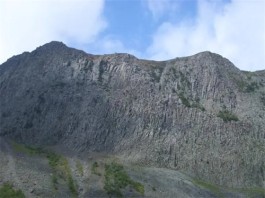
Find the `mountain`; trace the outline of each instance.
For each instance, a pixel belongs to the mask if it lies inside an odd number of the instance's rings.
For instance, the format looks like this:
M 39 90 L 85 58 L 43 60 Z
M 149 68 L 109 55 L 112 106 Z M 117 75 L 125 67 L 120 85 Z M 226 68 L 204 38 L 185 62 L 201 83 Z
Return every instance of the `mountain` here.
M 61 145 L 74 152 L 81 154 L 86 152 L 101 153 L 118 156 L 127 162 L 147 167 L 165 168 L 180 171 L 191 177 L 217 185 L 233 188 L 265 188 L 265 70 L 253 72 L 242 71 L 235 67 L 229 60 L 211 52 L 202 52 L 189 57 L 177 58 L 165 61 L 141 60 L 132 55 L 119 53 L 104 55 L 93 55 L 68 47 L 62 43 L 53 41 L 38 48 L 30 53 L 28 52 L 12 57 L 0 66 L 0 120 L 0 136 L 4 138 L 28 145 L 32 145 L 40 147 L 49 147 Z

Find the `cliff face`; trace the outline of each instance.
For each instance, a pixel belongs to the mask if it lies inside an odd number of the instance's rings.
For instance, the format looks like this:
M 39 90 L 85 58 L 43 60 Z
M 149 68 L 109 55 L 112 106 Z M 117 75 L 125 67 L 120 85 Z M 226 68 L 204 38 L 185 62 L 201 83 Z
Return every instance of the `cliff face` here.
M 111 153 L 126 157 L 129 161 L 179 170 L 201 179 L 225 186 L 237 187 L 254 186 L 265 187 L 265 71 L 251 72 L 240 71 L 228 60 L 219 55 L 208 52 L 203 52 L 190 57 L 178 58 L 166 61 L 155 61 L 141 60 L 129 54 L 116 54 L 97 56 L 70 48 L 59 42 L 51 42 L 30 53 L 26 53 L 13 57 L 0 66 L 0 108 L 1 114 L 0 135 L 10 137 L 24 143 L 43 145 L 64 144 L 77 151 L 89 151 Z

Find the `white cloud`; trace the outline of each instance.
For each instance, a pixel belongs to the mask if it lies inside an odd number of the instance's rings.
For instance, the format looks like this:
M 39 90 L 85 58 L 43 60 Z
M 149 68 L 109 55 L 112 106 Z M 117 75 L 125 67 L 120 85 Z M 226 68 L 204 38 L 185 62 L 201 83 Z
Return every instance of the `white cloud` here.
M 13 55 L 26 51 L 30 51 L 43 44 L 52 40 L 58 40 L 66 43 L 74 43 L 78 46 L 79 45 L 88 44 L 94 41 L 99 33 L 105 29 L 107 25 L 106 21 L 103 16 L 104 0 L 0 0 L 0 63 L 5 61 L 5 60 Z
M 152 14 L 155 19 L 156 19 L 164 15 L 165 13 L 170 12 L 175 12 L 178 6 L 178 2 L 173 0 L 144 0 L 144 1 L 146 4 L 148 9 Z
M 149 57 L 157 60 L 173 58 L 177 56 L 185 56 L 208 50 L 214 52 L 218 53 L 231 60 L 238 68 L 245 70 L 252 70 L 250 71 L 265 69 L 265 1 L 259 0 L 248 1 L 238 0 L 233 0 L 223 6 L 220 6 L 220 2 L 217 3 L 213 1 L 201 0 L 198 5 L 198 15 L 194 21 L 185 20 L 178 24 L 174 24 L 167 22 L 163 23 L 154 34 L 152 43 L 148 50 Z
M 134 49 L 126 47 L 123 42 L 122 42 L 117 38 L 113 37 L 115 36 L 108 35 L 98 40 L 91 45 L 90 44 L 90 48 L 92 48 L 92 51 L 99 54 L 103 54 L 122 53 L 126 53 L 131 54 L 138 57 L 141 57 L 141 53 L 138 51 Z M 84 47 L 85 49 L 85 46 Z

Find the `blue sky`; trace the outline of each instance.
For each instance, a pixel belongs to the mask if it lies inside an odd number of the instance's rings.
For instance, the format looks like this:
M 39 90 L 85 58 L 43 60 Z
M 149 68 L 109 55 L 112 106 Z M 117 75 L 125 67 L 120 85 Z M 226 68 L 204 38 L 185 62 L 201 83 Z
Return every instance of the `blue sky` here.
M 118 47 L 116 51 L 107 50 L 106 53 L 120 52 L 124 52 L 122 50 L 134 53 L 138 56 L 145 58 L 149 58 L 146 53 L 146 49 L 152 44 L 152 35 L 164 21 L 168 21 L 176 23 L 181 22 L 182 19 L 195 19 L 196 12 L 197 2 L 196 0 L 178 0 L 153 0 L 160 3 L 156 6 L 160 6 L 161 2 L 165 6 L 159 9 L 155 8 L 149 8 L 148 1 L 140 0 L 106 0 L 104 8 L 104 15 L 107 21 L 108 21 L 108 25 L 105 30 L 99 35 L 103 38 L 110 39 L 114 41 L 118 41 L 122 43 L 122 47 Z M 95 43 L 96 46 L 89 45 L 84 49 L 97 53 L 104 53 L 104 49 L 101 48 Z
M 115 39 L 119 39 L 124 45 L 130 49 L 134 49 L 140 52 L 144 53 L 144 51 L 152 42 L 152 35 L 163 21 L 170 21 L 176 23 L 180 21 L 184 18 L 194 18 L 196 13 L 197 0 L 180 0 L 176 5 L 176 1 L 170 0 L 166 2 L 179 7 L 179 8 L 171 9 L 166 7 L 161 10 L 149 10 L 148 5 L 146 2 L 139 0 L 107 0 L 105 5 L 105 9 L 104 14 L 107 20 L 109 25 L 103 33 L 103 36 L 109 36 Z M 163 2 L 164 4 L 163 0 L 154 0 Z M 169 10 L 171 12 L 166 12 Z
M 37 47 L 53 40 L 61 41 L 69 46 L 77 48 L 93 54 L 100 54 L 120 52 L 130 53 L 140 58 L 163 60 L 184 56 L 192 55 L 202 51 L 210 51 L 220 54 L 233 62 L 238 68 L 251 71 L 265 69 L 265 0 L 0 0 L 0 64 L 12 56 L 27 51 L 32 51 Z

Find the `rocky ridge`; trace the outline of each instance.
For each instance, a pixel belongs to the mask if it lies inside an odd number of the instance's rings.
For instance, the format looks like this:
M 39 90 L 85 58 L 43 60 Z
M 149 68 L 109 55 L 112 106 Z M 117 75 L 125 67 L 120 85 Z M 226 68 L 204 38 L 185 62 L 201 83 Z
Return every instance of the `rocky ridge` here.
M 124 158 L 128 161 L 149 166 L 164 167 L 185 172 L 191 176 L 219 185 L 233 187 L 265 187 L 265 71 L 250 72 L 240 71 L 228 60 L 219 55 L 209 52 L 203 52 L 192 56 L 163 61 L 152 61 L 139 59 L 129 54 L 92 55 L 75 49 L 70 48 L 59 42 L 52 42 L 38 48 L 31 53 L 27 52 L 11 58 L 0 66 L 0 109 L 1 113 L 0 136 L 6 136 L 22 143 L 38 145 L 50 145 L 63 144 L 78 152 L 93 151 L 114 154 Z

